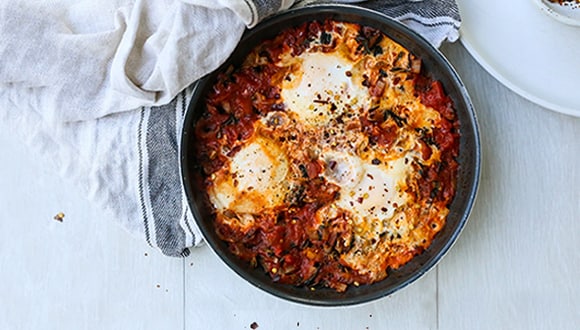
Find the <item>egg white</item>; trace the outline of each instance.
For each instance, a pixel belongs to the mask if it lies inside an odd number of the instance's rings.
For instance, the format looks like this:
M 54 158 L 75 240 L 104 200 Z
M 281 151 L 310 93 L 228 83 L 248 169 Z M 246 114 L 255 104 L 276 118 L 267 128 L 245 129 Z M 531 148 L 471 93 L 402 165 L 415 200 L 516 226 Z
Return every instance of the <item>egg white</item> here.
M 357 224 L 370 221 L 383 221 L 391 218 L 397 207 L 406 203 L 408 197 L 401 187 L 404 183 L 409 168 L 404 164 L 404 157 L 387 163 L 375 164 L 366 162 L 358 156 L 343 152 L 335 152 L 326 155 L 326 168 L 323 175 L 328 181 L 335 183 L 341 187 L 340 196 L 335 205 L 349 212 Z
M 281 95 L 288 110 L 295 113 L 306 123 L 316 126 L 324 126 L 333 118 L 337 117 L 344 112 L 353 109 L 365 108 L 368 97 L 368 90 L 352 77 L 354 63 L 336 53 L 305 52 L 297 59 L 301 64 L 299 71 L 292 75 L 283 83 Z
M 260 136 L 246 145 L 232 157 L 229 166 L 218 171 L 215 176 L 215 183 L 209 194 L 210 200 L 215 207 L 219 210 L 229 209 L 235 212 L 246 213 L 259 213 L 263 208 L 276 206 L 284 200 L 284 186 L 283 182 L 289 171 L 289 164 L 286 156 L 274 141 Z

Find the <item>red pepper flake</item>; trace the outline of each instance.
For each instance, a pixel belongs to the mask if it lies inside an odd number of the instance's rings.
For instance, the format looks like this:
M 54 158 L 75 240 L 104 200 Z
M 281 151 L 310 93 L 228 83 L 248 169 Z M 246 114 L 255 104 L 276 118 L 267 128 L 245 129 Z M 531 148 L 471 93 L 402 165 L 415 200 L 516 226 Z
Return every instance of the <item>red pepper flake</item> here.
M 254 330 L 258 328 L 259 326 L 257 322 L 253 322 L 252 324 L 251 322 L 250 328 Z

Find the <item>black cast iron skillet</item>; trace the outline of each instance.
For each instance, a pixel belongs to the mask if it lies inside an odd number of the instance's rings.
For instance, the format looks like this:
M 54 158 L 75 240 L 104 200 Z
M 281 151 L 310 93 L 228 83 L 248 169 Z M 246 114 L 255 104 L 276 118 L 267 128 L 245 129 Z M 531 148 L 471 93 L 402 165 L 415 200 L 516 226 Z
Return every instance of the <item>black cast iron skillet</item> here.
M 351 305 L 371 301 L 388 295 L 410 284 L 435 266 L 456 240 L 467 220 L 476 196 L 478 186 L 480 169 L 480 143 L 476 117 L 466 89 L 457 74 L 441 53 L 420 36 L 401 24 L 381 14 L 357 7 L 346 5 L 334 5 L 330 6 L 318 6 L 292 10 L 267 20 L 245 33 L 239 45 L 230 58 L 220 69 L 198 81 L 186 115 L 182 134 L 181 167 L 183 183 L 190 207 L 201 231 L 211 249 L 236 273 L 255 286 L 278 297 L 291 301 L 310 305 L 329 306 Z M 263 40 L 271 39 L 283 29 L 313 20 L 323 20 L 327 18 L 375 27 L 422 59 L 425 72 L 434 79 L 441 81 L 447 93 L 454 102 L 460 124 L 461 133 L 458 177 L 456 195 L 451 205 L 446 225 L 437 235 L 428 249 L 397 270 L 390 271 L 387 278 L 374 284 L 348 288 L 346 292 L 340 293 L 332 289 L 317 289 L 313 291 L 308 288 L 274 283 L 262 268 L 254 268 L 229 252 L 225 243 L 218 238 L 214 230 L 213 221 L 202 201 L 202 192 L 192 181 L 192 174 L 195 170 L 191 155 L 192 147 L 196 142 L 193 136 L 193 127 L 204 106 L 204 96 L 215 80 L 216 73 L 232 64 L 239 65 L 250 51 Z

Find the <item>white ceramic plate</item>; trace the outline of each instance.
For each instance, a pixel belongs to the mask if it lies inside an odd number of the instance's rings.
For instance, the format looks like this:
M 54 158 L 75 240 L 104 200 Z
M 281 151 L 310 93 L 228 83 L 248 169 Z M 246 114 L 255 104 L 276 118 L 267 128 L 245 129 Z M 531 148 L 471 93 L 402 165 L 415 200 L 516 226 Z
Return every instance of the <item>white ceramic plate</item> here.
M 489 0 L 483 1 L 457 0 L 462 18 L 462 25 L 460 31 L 462 42 L 474 58 L 493 76 L 510 89 L 533 102 L 551 110 L 580 117 L 580 27 L 565 24 L 552 18 L 542 11 L 531 0 Z

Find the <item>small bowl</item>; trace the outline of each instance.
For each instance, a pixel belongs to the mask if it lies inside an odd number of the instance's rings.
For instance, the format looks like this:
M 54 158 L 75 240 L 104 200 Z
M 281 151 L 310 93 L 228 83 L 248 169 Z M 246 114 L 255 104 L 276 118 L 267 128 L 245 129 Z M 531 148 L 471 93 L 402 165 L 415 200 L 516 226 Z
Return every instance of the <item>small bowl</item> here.
M 562 4 L 558 3 L 554 3 L 547 0 L 533 0 L 534 3 L 545 13 L 554 19 L 562 23 L 573 26 L 580 26 L 580 3 L 564 2 Z
M 226 265 L 251 284 L 273 295 L 289 301 L 310 305 L 325 306 L 341 306 L 358 304 L 371 301 L 391 294 L 415 281 L 435 266 L 455 242 L 466 223 L 474 202 L 479 183 L 481 151 L 477 121 L 472 104 L 464 85 L 455 71 L 442 54 L 422 37 L 400 23 L 377 12 L 348 5 L 324 5 L 291 10 L 267 20 L 247 32 L 242 39 L 238 47 L 222 67 L 198 82 L 187 111 L 182 134 L 181 166 L 183 183 L 190 207 L 201 231 L 209 246 Z M 351 22 L 373 27 L 381 31 L 416 55 L 421 58 L 424 70 L 433 78 L 441 82 L 454 103 L 460 126 L 460 154 L 457 160 L 459 164 L 456 193 L 445 226 L 435 237 L 429 248 L 398 269 L 391 271 L 386 279 L 372 284 L 349 288 L 344 292 L 338 292 L 329 288 L 322 288 L 314 290 L 304 287 L 275 283 L 263 269 L 253 267 L 229 252 L 227 244 L 219 239 L 214 229 L 213 219 L 208 208 L 204 206 L 203 192 L 195 184 L 192 179 L 195 168 L 191 155 L 193 147 L 196 143 L 193 132 L 196 121 L 203 111 L 205 95 L 212 86 L 218 73 L 231 65 L 237 66 L 253 48 L 263 41 L 272 38 L 284 29 L 301 24 L 305 22 L 326 19 Z

